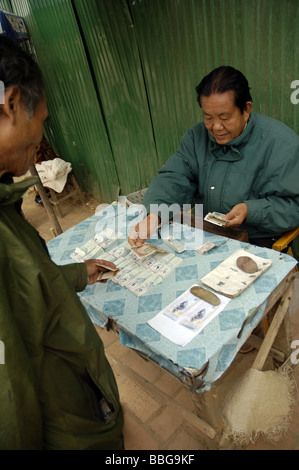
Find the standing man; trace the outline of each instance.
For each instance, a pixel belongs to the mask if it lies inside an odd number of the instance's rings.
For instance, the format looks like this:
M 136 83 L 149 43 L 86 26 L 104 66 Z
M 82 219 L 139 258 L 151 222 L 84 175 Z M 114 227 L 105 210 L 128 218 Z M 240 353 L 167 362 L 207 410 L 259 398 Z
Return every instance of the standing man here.
M 203 214 L 215 211 L 225 214 L 226 227 L 241 226 L 248 230 L 249 242 L 257 245 L 270 247 L 281 234 L 299 225 L 299 136 L 289 128 L 279 121 L 252 112 L 252 100 L 247 80 L 242 73 L 230 66 L 223 66 L 214 70 L 203 79 L 196 89 L 198 102 L 203 111 L 204 121 L 195 125 L 184 135 L 178 150 L 165 164 L 154 179 L 145 195 L 143 203 L 149 215 L 132 230 L 129 236 L 129 244 L 140 246 L 156 231 L 158 225 L 165 217 L 162 207 L 153 211 L 153 204 L 170 206 L 175 203 L 181 207 L 194 201 L 203 205 Z
M 33 227 L 23 218 L 19 210 L 21 197 L 30 186 L 36 183 L 35 177 L 16 184 L 12 182 L 12 177 L 24 175 L 34 159 L 43 135 L 43 125 L 48 116 L 47 107 L 40 70 L 31 57 L 10 40 L 0 36 L 0 79 L 5 85 L 4 104 L 0 104 L 0 339 L 5 349 L 5 364 L 0 365 L 0 448 L 9 450 L 22 449 L 55 449 L 59 450 L 80 449 L 123 449 L 123 416 L 114 375 L 105 356 L 103 345 L 76 293 L 96 281 L 99 269 L 95 260 L 63 266 L 56 266 L 50 259 L 45 244 Z M 112 265 L 101 260 L 101 264 Z

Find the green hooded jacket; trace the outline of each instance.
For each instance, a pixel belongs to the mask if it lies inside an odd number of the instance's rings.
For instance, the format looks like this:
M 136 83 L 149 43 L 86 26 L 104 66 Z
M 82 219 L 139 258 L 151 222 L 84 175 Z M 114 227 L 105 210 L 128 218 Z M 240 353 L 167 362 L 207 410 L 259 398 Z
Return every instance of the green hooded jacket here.
M 58 266 L 51 261 L 45 244 L 36 231 L 23 217 L 17 207 L 18 202 L 24 193 L 37 180 L 32 178 L 21 183 L 0 184 L 0 336 L 2 356 L 0 360 L 0 449 L 59 449 L 63 450 L 76 449 L 123 449 L 123 416 L 114 375 L 105 356 L 103 345 L 76 292 L 84 289 L 88 281 L 85 263 Z
M 252 112 L 246 126 L 241 135 L 224 145 L 219 145 L 211 136 L 202 122 L 189 129 L 183 137 L 179 149 L 165 164 L 154 179 L 145 195 L 143 203 L 148 213 L 158 213 L 164 221 L 169 211 L 149 206 L 165 204 L 170 207 L 174 202 L 182 208 L 183 204 L 191 204 L 194 200 L 203 206 L 204 215 L 211 211 L 227 213 L 238 203 L 245 202 L 249 211 L 243 226 L 248 230 L 249 238 L 262 238 L 280 235 L 286 231 L 299 226 L 299 136 L 284 124 L 271 118 Z

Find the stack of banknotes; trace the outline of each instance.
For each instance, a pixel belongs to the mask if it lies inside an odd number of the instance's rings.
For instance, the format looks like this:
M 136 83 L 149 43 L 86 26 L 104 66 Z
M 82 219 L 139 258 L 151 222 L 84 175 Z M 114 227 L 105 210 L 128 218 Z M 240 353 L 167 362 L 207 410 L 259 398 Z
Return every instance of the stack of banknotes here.
M 138 297 L 157 285 L 162 282 L 163 278 L 172 272 L 183 260 L 159 246 L 149 243 L 145 243 L 141 248 L 131 247 L 127 240 L 113 247 L 110 247 L 114 242 L 124 237 L 121 233 L 117 233 L 107 227 L 104 231 L 96 235 L 84 245 L 76 249 L 71 255 L 74 260 L 81 262 L 91 258 L 109 261 L 115 264 L 118 270 L 109 278 L 114 282 L 126 288 Z

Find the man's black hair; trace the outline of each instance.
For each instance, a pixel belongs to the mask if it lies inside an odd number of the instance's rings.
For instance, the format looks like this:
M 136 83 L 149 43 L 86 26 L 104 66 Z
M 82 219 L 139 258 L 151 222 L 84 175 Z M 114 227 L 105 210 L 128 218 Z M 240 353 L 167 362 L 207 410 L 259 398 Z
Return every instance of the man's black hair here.
M 29 116 L 33 115 L 37 105 L 43 98 L 44 94 L 44 87 L 42 75 L 39 67 L 31 55 L 24 50 L 15 42 L 4 36 L 0 36 L 0 79 L 4 84 L 5 90 L 13 86 L 19 86 L 21 93 L 21 98 L 25 108 Z
M 252 101 L 250 90 L 247 79 L 241 72 L 230 66 L 222 66 L 215 69 L 202 79 L 200 83 L 196 88 L 197 96 L 197 101 L 201 107 L 201 96 L 209 97 L 212 94 L 223 93 L 227 91 L 233 91 L 234 95 L 234 103 L 240 110 L 242 114 L 248 101 Z

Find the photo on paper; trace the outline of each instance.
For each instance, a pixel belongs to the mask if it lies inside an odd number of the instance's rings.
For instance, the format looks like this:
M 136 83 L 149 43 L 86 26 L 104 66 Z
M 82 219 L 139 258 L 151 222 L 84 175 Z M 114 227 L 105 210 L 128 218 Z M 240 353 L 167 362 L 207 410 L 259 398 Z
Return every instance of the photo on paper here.
M 209 316 L 215 309 L 215 306 L 212 305 L 207 303 L 208 302 L 201 301 L 197 307 L 196 311 L 193 310 L 193 311 L 188 314 L 186 314 L 182 320 L 182 325 L 192 329 L 195 330 L 199 329 L 202 325 L 202 324 Z
M 169 306 L 164 309 L 163 313 L 170 318 L 176 321 L 181 319 L 186 312 L 200 300 L 189 292 L 185 293 L 169 305 Z
M 191 293 L 191 289 L 199 286 L 193 285 L 180 296 L 157 314 L 157 315 L 147 322 L 149 325 L 169 340 L 178 345 L 183 346 L 187 344 L 209 324 L 227 305 L 232 300 L 217 293 L 219 304 L 215 306 Z

